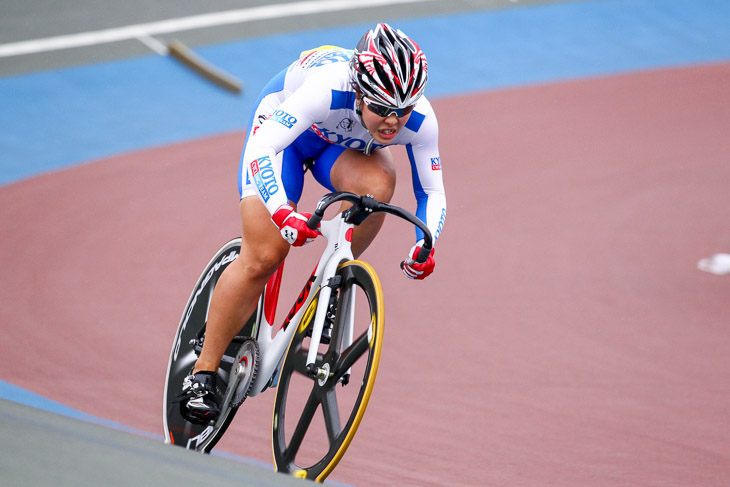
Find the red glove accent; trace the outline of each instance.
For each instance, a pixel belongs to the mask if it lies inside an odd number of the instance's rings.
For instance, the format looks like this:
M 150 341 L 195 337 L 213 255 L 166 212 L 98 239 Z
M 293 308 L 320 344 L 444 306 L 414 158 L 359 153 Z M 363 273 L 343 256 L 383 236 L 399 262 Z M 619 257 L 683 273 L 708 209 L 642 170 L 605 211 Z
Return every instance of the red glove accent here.
M 305 223 L 311 215 L 307 213 L 301 214 L 296 212 L 292 206 L 286 204 L 279 207 L 272 216 L 272 221 L 280 230 L 282 236 L 287 242 L 293 246 L 302 246 L 314 240 L 320 233 L 316 230 L 310 229 Z
M 434 261 L 435 248 L 431 250 L 427 260 L 423 263 L 418 263 L 414 260 L 420 251 L 423 241 L 419 241 L 414 247 L 412 247 L 409 253 L 409 258 L 401 263 L 401 268 L 405 276 L 411 279 L 421 280 L 424 279 L 432 273 L 435 267 L 435 259 Z

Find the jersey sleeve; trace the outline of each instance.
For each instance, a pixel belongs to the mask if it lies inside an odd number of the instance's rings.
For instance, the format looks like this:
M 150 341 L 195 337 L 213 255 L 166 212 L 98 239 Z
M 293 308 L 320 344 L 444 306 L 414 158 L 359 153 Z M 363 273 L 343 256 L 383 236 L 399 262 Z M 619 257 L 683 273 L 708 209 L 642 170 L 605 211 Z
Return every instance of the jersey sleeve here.
M 442 172 L 442 166 L 438 146 L 438 125 L 434 112 L 429 108 L 418 130 L 417 137 L 406 146 L 412 172 L 413 188 L 417 204 L 416 216 L 426 223 L 434 239 L 434 244 L 439 237 L 445 223 L 446 213 L 446 198 Z M 423 233 L 417 228 L 417 240 L 423 239 Z
M 280 205 L 289 203 L 282 179 L 281 157 L 276 156 L 295 141 L 294 140 L 316 122 L 324 118 L 328 111 L 332 98 L 331 90 L 312 79 L 297 89 L 272 111 L 270 115 L 249 137 L 243 156 L 245 169 L 249 178 L 255 185 L 258 195 L 272 215 Z

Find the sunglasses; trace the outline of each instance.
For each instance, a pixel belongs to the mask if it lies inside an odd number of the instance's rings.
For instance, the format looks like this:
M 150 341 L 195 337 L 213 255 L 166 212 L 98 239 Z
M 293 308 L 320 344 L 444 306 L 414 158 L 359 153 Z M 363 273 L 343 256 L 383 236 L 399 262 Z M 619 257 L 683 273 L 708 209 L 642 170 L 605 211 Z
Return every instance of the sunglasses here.
M 364 102 L 369 111 L 380 117 L 386 118 L 393 114 L 400 118 L 410 114 L 413 111 L 414 105 L 402 108 L 396 108 L 382 105 L 370 102 L 368 99 L 363 97 Z

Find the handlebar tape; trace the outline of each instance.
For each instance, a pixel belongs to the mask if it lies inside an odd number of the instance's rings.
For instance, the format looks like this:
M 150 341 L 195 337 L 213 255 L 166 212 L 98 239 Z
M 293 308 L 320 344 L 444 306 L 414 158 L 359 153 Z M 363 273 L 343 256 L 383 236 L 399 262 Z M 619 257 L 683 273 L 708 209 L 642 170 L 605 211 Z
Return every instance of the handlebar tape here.
M 313 230 L 317 229 L 322 219 L 322 216 L 318 215 L 315 213 L 308 219 L 306 223 L 307 227 Z
M 419 263 L 423 263 L 426 262 L 431 252 L 432 248 L 428 247 L 424 244 L 420 249 L 416 257 L 415 261 Z

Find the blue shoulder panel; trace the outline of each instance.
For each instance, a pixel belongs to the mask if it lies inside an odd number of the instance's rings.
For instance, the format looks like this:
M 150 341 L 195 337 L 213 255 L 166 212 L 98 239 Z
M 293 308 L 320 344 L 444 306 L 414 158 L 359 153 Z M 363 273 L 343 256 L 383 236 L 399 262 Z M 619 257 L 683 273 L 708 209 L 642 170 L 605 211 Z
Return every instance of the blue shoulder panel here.
M 354 109 L 356 96 L 355 92 L 347 91 L 332 90 L 332 99 L 331 103 L 330 110 L 349 109 Z
M 426 116 L 416 111 L 413 111 L 405 126 L 408 129 L 414 132 L 418 132 Z

